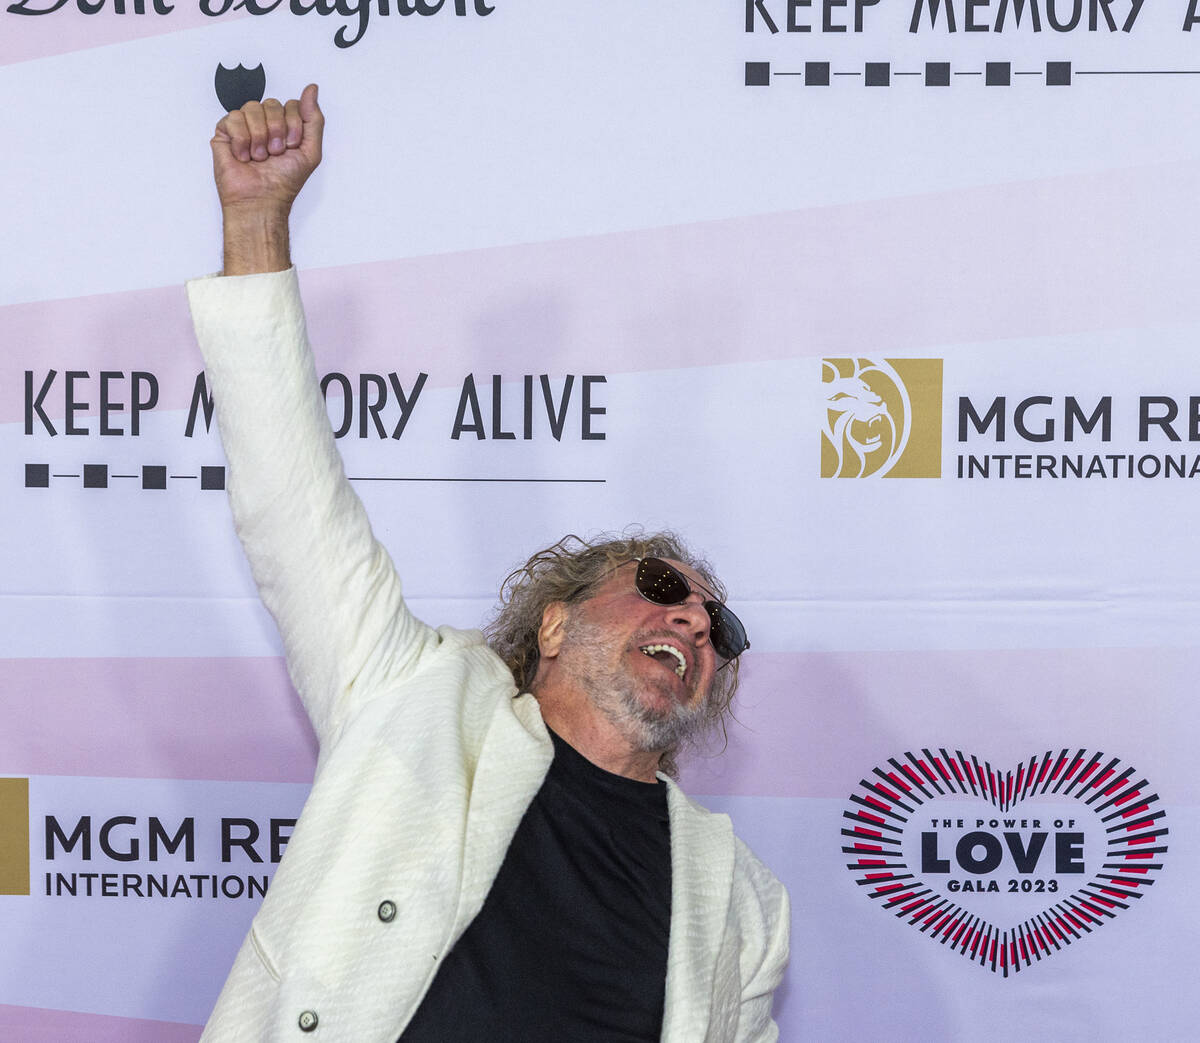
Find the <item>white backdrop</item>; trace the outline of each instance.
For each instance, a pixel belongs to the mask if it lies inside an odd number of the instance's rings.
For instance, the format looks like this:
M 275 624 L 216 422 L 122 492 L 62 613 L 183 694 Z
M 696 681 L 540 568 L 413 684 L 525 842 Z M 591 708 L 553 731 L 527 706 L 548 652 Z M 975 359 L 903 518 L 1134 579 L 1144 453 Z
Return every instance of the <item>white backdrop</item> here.
M 509 567 L 566 532 L 672 525 L 712 556 L 753 639 L 730 743 L 686 765 L 688 791 L 723 811 L 792 891 L 794 957 L 775 1009 L 784 1039 L 1191 1039 L 1200 1011 L 1190 953 L 1198 925 L 1194 681 L 1198 671 L 1193 472 L 1200 473 L 1200 310 L 1193 284 L 1198 73 L 1184 0 L 1082 4 L 1046 3 L 921 6 L 895 0 L 791 7 L 780 0 L 493 4 L 361 4 L 325 16 L 302 5 L 99 5 L 23 0 L 0 10 L 0 182 L 7 204 L 0 219 L 0 435 L 4 576 L 0 623 L 0 1036 L 23 1040 L 195 1040 L 305 794 L 315 750 L 231 531 L 217 433 L 207 428 L 181 281 L 219 266 L 219 226 L 208 161 L 216 66 L 264 65 L 268 93 L 290 95 L 317 79 L 328 120 L 326 159 L 296 208 L 293 239 L 320 369 L 331 377 L 330 412 L 351 474 L 425 619 L 472 626 L 484 618 Z M 399 438 L 400 404 L 426 374 Z

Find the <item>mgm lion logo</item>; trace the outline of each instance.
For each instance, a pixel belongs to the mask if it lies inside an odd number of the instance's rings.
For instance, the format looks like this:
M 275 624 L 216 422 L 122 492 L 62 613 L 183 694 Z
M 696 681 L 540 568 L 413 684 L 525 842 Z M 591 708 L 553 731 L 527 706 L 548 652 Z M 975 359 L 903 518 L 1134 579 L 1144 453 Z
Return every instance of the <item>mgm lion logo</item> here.
M 941 472 L 941 403 L 942 359 L 891 360 L 859 358 L 828 358 L 822 360 L 822 386 L 825 402 L 821 463 L 821 477 L 939 477 Z

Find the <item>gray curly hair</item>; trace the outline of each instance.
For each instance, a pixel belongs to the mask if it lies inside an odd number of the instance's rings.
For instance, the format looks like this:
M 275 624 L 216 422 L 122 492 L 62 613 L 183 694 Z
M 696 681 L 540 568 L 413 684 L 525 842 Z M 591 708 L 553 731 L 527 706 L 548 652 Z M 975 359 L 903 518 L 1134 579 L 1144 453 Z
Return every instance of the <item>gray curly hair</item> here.
M 571 534 L 532 555 L 526 563 L 510 573 L 501 586 L 499 605 L 483 632 L 491 648 L 508 664 L 519 692 L 530 691 L 540 662 L 538 634 L 545 608 L 556 600 L 571 606 L 586 601 L 618 565 L 645 557 L 669 558 L 696 570 L 720 601 L 725 599 L 725 590 L 708 562 L 691 550 L 677 534 L 667 531 L 650 534 L 635 528 L 620 534 L 604 533 L 587 539 Z M 718 728 L 725 738 L 727 718 L 732 715 L 730 706 L 738 685 L 738 659 L 716 674 L 709 703 L 707 725 L 696 739 Z M 672 777 L 678 776 L 677 746 L 662 753 L 659 769 Z

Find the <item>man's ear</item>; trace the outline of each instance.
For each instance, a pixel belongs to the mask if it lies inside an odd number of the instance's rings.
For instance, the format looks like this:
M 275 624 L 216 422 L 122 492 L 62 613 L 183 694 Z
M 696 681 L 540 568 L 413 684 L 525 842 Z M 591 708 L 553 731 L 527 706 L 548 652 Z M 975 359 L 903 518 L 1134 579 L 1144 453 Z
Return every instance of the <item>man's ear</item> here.
M 565 625 L 568 611 L 565 602 L 555 601 L 546 606 L 543 612 L 542 621 L 538 631 L 538 640 L 540 659 L 546 660 L 555 658 L 558 654 L 565 636 Z

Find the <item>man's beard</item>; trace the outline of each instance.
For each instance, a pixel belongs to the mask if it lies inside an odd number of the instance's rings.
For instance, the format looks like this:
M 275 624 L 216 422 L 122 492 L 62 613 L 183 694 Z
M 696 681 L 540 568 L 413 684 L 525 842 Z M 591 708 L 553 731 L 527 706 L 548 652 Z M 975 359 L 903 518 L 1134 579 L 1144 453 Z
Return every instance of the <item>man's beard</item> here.
M 629 653 L 641 654 L 640 647 L 673 635 L 650 632 L 635 636 L 618 654 L 609 628 L 568 618 L 566 625 L 564 651 L 574 676 L 594 706 L 610 720 L 638 752 L 659 752 L 676 749 L 685 741 L 706 731 L 713 723 L 707 711 L 713 691 L 693 693 L 686 704 L 679 703 L 675 686 L 664 673 L 663 688 L 667 696 L 665 709 L 650 705 L 640 697 L 636 678 L 621 665 Z

